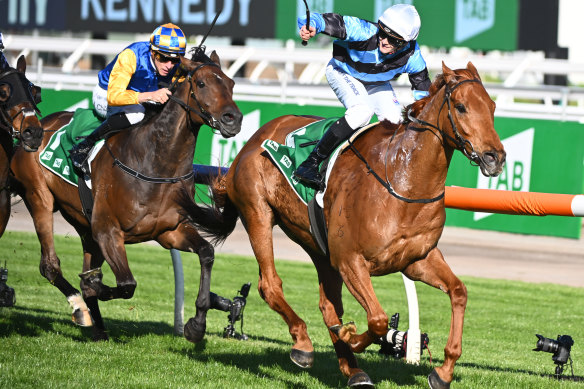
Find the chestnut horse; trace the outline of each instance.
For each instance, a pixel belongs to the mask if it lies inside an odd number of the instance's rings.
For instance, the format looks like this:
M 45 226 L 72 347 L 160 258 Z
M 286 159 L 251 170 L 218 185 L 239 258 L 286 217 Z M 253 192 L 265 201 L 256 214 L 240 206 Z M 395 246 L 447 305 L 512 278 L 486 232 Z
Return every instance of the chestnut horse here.
M 37 109 L 35 100 L 40 99 L 40 90 L 36 87 L 25 77 L 26 65 L 25 56 L 19 56 L 16 69 L 10 68 L 0 69 L 0 236 L 2 236 L 9 220 L 11 209 L 9 179 L 10 161 L 16 147 L 20 147 L 26 151 L 36 151 L 41 144 L 43 132 L 40 122 L 36 114 Z M 13 138 L 18 141 L 15 147 Z
M 421 281 L 441 290 L 450 297 L 452 312 L 449 337 L 445 349 L 443 365 L 433 370 L 428 378 L 431 388 L 447 388 L 453 377 L 454 366 L 462 351 L 462 332 L 467 293 L 464 284 L 454 275 L 437 247 L 445 222 L 444 194 L 447 172 L 454 150 L 458 149 L 488 176 L 501 174 L 506 154 L 494 127 L 495 104 L 488 95 L 474 66 L 470 62 L 466 69 L 452 70 L 443 64 L 443 73 L 437 76 L 430 89 L 429 96 L 412 104 L 402 124 L 380 123 L 354 140 L 353 145 L 339 156 L 332 170 L 324 197 L 324 210 L 328 232 L 329 257 L 322 252 L 311 235 L 307 208 L 260 146 L 266 138 L 284 144 L 287 133 L 313 122 L 314 118 L 287 116 L 277 118 L 262 126 L 243 147 L 226 174 L 212 183 L 216 211 L 199 214 L 197 224 L 217 241 L 225 239 L 232 232 L 239 214 L 248 233 L 260 270 L 258 289 L 261 296 L 287 323 L 294 343 L 290 357 L 300 367 L 310 367 L 313 362 L 313 345 L 308 335 L 305 322 L 293 311 L 284 298 L 281 280 L 274 265 L 272 228 L 276 224 L 309 254 L 318 272 L 320 299 L 319 306 L 338 357 L 341 372 L 348 377 L 348 386 L 372 385 L 370 378 L 358 366 L 354 352 L 361 352 L 388 333 L 388 318 L 375 295 L 370 277 L 402 272 L 412 280 Z M 359 335 L 354 326 L 342 326 L 342 282 L 367 312 L 368 329 Z
M 18 190 L 32 216 L 41 247 L 40 272 L 66 296 L 73 309 L 73 321 L 80 325 L 90 326 L 93 318 L 93 339 L 108 339 L 97 301 L 132 297 L 137 284 L 130 270 L 124 244 L 155 240 L 165 248 L 198 253 L 201 268 L 200 283 L 196 306 L 196 316 L 185 325 L 185 337 L 194 342 L 200 341 L 205 333 L 206 313 L 210 306 L 209 288 L 214 255 L 214 247 L 201 237 L 178 204 L 183 188 L 188 188 L 191 202 L 194 196 L 192 163 L 199 128 L 206 123 L 220 132 L 226 138 L 236 135 L 241 129 L 242 115 L 233 99 L 233 80 L 226 76 L 221 69 L 218 55 L 214 52 L 209 57 L 201 52 L 191 60 L 182 58 L 179 71 L 186 80 L 179 84 L 167 104 L 156 114 L 106 140 L 105 145 L 91 164 L 92 191 L 94 203 L 90 222 L 84 214 L 77 188 L 46 169 L 39 163 L 39 153 L 16 152 L 12 162 L 12 169 Z M 63 276 L 53 242 L 53 213 L 57 209 L 75 229 L 81 238 L 84 254 L 81 281 L 82 299 L 79 292 Z M 55 131 L 72 120 L 72 112 L 60 112 L 44 118 L 42 124 L 46 131 Z M 116 277 L 116 287 L 103 285 L 100 267 L 105 259 Z M 41 146 L 46 146 L 50 138 L 46 135 Z

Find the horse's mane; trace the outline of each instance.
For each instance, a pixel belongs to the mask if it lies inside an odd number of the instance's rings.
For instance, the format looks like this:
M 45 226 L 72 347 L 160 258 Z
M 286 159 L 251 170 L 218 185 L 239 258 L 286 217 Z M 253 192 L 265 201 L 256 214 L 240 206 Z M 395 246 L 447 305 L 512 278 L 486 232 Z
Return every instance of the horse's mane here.
M 447 83 L 443 73 L 439 73 L 436 77 L 434 81 L 431 85 L 429 89 L 429 95 L 419 100 L 418 100 L 407 106 L 402 110 L 402 123 L 407 124 L 412 121 L 408 118 L 408 113 L 409 111 L 412 117 L 417 117 L 419 113 L 423 110 L 425 106 L 438 91 Z M 463 79 L 471 79 L 475 77 L 469 70 L 465 69 L 460 69 L 456 71 L 456 81 L 459 81 Z

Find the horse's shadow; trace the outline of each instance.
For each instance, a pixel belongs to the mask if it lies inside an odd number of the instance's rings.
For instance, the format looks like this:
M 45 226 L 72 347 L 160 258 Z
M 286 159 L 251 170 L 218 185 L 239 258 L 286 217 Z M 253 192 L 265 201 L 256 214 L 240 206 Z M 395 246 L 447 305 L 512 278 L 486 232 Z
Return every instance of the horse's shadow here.
M 10 319 L 0 321 L 0 338 L 16 335 L 27 337 L 38 337 L 45 333 L 54 333 L 56 327 L 65 326 L 69 326 L 79 329 L 79 331 L 60 331 L 60 334 L 76 342 L 88 343 L 92 341 L 90 336 L 92 329 L 91 327 L 80 327 L 76 326 L 69 320 L 62 318 L 61 314 L 47 309 L 25 308 L 16 306 L 2 309 L 6 314 L 0 316 L 6 316 Z M 165 335 L 172 334 L 174 329 L 169 324 L 164 322 L 146 321 L 134 322 L 132 321 L 107 318 L 108 324 L 110 329 L 107 332 L 110 337 L 110 341 L 117 343 L 127 343 L 129 338 L 136 338 L 149 335 Z
M 262 351 L 251 354 L 246 354 L 243 359 L 241 353 L 226 351 L 209 355 L 203 352 L 206 347 L 207 337 L 217 336 L 221 338 L 222 334 L 208 331 L 204 340 L 193 347 L 188 345 L 169 350 L 203 363 L 211 362 L 218 363 L 231 367 L 235 367 L 245 372 L 280 382 L 283 387 L 296 388 L 308 388 L 308 386 L 291 380 L 283 379 L 281 375 L 272 376 L 269 369 L 263 367 L 276 365 L 282 370 L 293 375 L 304 372 L 320 382 L 325 387 L 346 387 L 347 380 L 340 372 L 337 358 L 332 346 L 325 346 L 327 350 L 314 352 L 315 361 L 313 367 L 305 370 L 292 363 L 288 350 L 281 350 L 280 345 L 291 345 L 287 342 L 263 336 L 256 336 L 250 335 L 249 341 L 260 341 L 274 344 L 274 348 L 268 344 Z M 388 381 L 398 385 L 417 385 L 416 377 L 426 377 L 432 369 L 428 366 L 422 365 L 409 365 L 402 361 L 380 355 L 374 350 L 366 350 L 365 353 L 376 355 L 367 359 L 359 359 L 359 366 L 368 373 L 375 382 Z

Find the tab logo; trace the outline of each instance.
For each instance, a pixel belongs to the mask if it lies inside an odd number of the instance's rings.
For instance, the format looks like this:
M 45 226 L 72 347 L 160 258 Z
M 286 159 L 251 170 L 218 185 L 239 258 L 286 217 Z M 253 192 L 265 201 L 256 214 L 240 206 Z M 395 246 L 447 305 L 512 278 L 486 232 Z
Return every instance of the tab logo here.
M 506 159 L 506 163 L 502 172 L 498 177 L 485 177 L 478 171 L 478 183 L 477 188 L 482 189 L 489 189 L 515 191 L 530 191 L 530 182 L 534 134 L 534 128 L 530 128 L 501 141 L 507 154 Z M 476 221 L 491 215 L 491 213 L 475 212 L 473 218 Z
M 230 166 L 234 159 L 245 144 L 258 129 L 260 126 L 260 110 L 255 110 L 243 116 L 241 131 L 234 137 L 227 139 L 223 138 L 221 135 L 214 135 L 212 139 L 211 152 L 211 165 L 216 165 L 224 167 Z
M 455 13 L 455 35 L 454 39 L 455 43 L 461 43 L 493 27 L 495 23 L 495 0 L 456 0 Z

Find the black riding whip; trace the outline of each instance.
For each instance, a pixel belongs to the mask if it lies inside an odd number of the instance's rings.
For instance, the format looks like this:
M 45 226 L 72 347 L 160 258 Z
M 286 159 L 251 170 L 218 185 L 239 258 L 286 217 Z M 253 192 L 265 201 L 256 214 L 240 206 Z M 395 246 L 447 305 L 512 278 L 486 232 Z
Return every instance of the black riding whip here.
M 310 13 L 308 5 L 306 0 L 303 0 L 305 4 L 306 10 L 306 28 L 310 33 Z M 307 45 L 307 41 L 303 40 L 302 43 L 303 47 Z
M 188 52 L 193 53 L 191 59 L 192 60 L 201 53 L 205 53 L 206 48 L 203 44 L 212 30 L 218 18 L 222 11 L 221 9 L 220 11 L 218 11 L 213 20 L 207 33 L 205 34 L 198 47 L 194 48 L 193 48 Z

